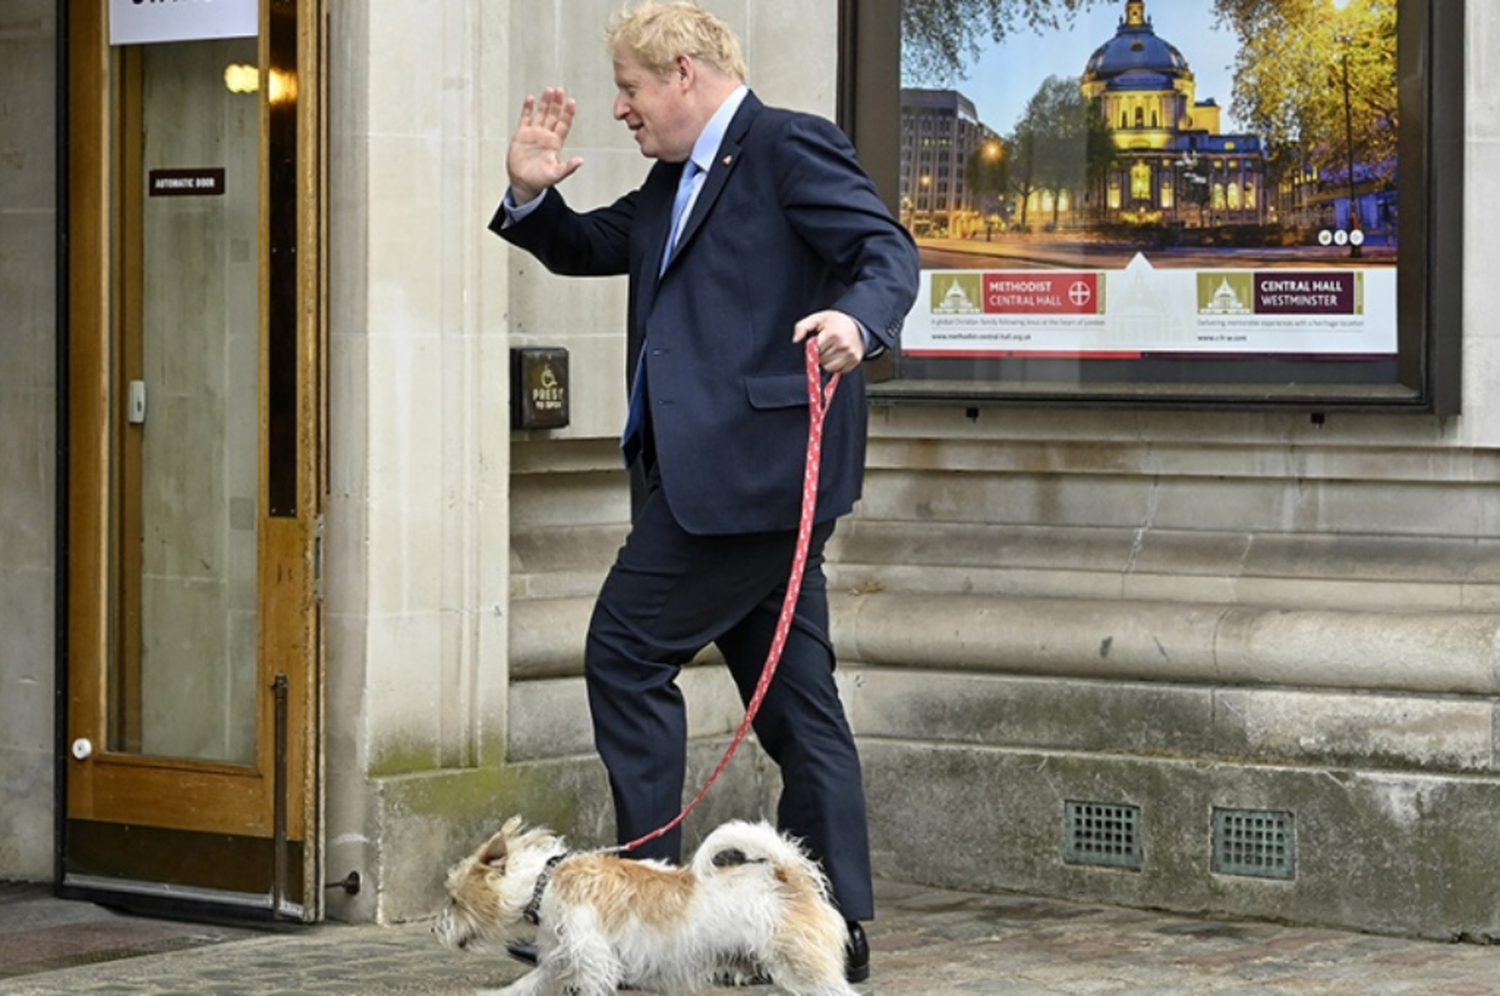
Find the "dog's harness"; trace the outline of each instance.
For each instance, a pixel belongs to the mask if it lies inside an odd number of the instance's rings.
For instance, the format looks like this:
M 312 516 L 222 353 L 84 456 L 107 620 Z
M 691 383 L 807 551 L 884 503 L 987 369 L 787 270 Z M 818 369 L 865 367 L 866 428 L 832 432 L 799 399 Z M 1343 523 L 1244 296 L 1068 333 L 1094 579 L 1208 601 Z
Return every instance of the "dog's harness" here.
M 543 894 L 549 882 L 555 868 L 567 855 L 567 851 L 553 856 L 548 860 L 536 882 L 531 900 L 522 912 L 523 919 L 528 923 L 534 926 L 540 925 L 540 906 Z

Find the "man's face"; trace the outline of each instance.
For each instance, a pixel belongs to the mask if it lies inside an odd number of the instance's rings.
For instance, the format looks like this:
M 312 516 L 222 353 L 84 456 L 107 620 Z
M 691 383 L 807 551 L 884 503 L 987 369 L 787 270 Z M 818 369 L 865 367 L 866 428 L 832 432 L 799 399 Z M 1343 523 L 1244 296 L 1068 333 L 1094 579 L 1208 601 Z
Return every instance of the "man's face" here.
M 703 124 L 697 121 L 690 98 L 689 83 L 681 63 L 665 76 L 642 64 L 634 53 L 617 49 L 614 61 L 614 74 L 617 92 L 613 108 L 614 117 L 623 122 L 631 129 L 644 155 L 670 162 L 680 162 L 688 159 Z

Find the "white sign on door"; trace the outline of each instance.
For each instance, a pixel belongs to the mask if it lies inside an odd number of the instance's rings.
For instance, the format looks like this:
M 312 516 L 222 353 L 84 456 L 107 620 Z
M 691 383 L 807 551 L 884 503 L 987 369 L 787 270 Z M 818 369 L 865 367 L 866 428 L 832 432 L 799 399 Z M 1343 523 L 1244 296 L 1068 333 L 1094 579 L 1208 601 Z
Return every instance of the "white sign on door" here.
M 136 44 L 254 36 L 258 34 L 259 15 L 258 0 L 110 0 L 109 11 L 110 43 L 114 45 Z

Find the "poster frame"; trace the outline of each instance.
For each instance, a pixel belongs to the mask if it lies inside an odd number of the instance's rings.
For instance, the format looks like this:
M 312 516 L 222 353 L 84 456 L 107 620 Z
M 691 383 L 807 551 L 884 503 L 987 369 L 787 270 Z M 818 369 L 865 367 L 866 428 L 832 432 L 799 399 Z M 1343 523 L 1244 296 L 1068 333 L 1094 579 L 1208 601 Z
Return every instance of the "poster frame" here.
M 1220 378 L 1100 379 L 1069 384 L 1047 378 L 987 380 L 982 361 L 951 360 L 967 375 L 939 378 L 915 375 L 899 349 L 866 364 L 872 405 L 907 405 L 1147 408 L 1215 410 L 1292 410 L 1320 415 L 1330 411 L 1455 415 L 1461 402 L 1464 155 L 1464 3 L 1460 0 L 1397 0 L 1399 42 L 1398 95 L 1401 116 L 1396 352 L 1389 383 L 1249 382 L 1240 384 Z M 840 0 L 840 49 L 837 116 L 894 214 L 899 214 L 900 136 L 900 65 L 902 0 Z M 1233 362 L 1212 365 L 1221 375 Z

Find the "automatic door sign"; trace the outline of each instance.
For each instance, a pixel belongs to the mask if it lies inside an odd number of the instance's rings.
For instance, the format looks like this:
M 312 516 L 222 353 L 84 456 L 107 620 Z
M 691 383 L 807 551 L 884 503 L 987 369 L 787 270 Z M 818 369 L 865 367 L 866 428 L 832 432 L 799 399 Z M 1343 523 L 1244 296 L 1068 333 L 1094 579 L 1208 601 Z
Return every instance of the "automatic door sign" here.
M 225 180 L 226 172 L 224 168 L 197 168 L 193 169 L 159 169 L 148 171 L 148 195 L 153 197 L 170 196 L 216 196 L 225 194 Z

